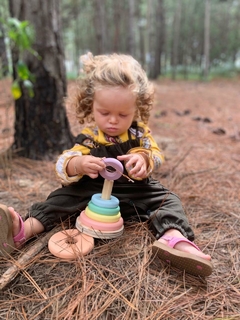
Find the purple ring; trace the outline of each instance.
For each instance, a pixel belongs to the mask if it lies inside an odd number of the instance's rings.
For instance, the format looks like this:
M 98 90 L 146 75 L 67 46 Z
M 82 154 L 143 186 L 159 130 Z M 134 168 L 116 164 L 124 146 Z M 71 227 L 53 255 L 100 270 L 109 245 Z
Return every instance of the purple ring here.
M 107 168 L 99 172 L 101 176 L 105 179 L 110 180 L 115 180 L 121 177 L 121 176 L 123 172 L 123 167 L 122 163 L 118 160 L 114 158 L 105 158 L 103 160 L 106 165 L 106 166 L 110 166 L 116 170 L 114 171 L 107 171 Z

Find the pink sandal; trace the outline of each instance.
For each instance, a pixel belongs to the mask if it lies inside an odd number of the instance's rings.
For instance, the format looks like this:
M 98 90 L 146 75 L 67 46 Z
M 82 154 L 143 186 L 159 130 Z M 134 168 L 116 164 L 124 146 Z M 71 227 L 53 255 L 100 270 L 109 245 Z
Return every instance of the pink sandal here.
M 174 249 L 175 245 L 180 242 L 186 242 L 190 244 L 198 250 L 201 250 L 193 243 L 186 238 L 170 237 L 165 235 L 160 238 L 168 241 L 168 244 L 166 245 L 158 241 L 153 242 L 152 250 L 155 256 L 157 256 L 163 261 L 169 264 L 174 267 L 193 275 L 205 277 L 211 275 L 213 267 L 211 262 L 207 260 L 197 256 L 193 254 Z
M 9 254 L 15 250 L 15 243 L 18 242 L 21 244 L 25 242 L 24 228 L 24 224 L 22 219 L 20 215 L 18 213 L 20 225 L 20 230 L 18 234 L 14 237 L 12 235 L 12 221 L 10 213 L 8 208 L 4 205 L 0 205 L 0 256 L 5 256 L 5 257 L 9 256 Z

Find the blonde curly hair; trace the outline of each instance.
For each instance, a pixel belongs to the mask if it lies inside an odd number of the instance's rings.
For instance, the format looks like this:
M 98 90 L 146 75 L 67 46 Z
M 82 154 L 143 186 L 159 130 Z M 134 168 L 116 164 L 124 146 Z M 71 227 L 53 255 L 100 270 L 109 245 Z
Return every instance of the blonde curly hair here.
M 137 61 L 129 55 L 119 54 L 102 55 L 94 56 L 90 53 L 81 56 L 81 62 L 83 66 L 82 74 L 77 81 L 77 84 L 75 94 L 71 95 L 67 98 L 67 103 L 68 103 L 75 108 L 78 121 L 81 125 L 85 123 L 90 123 L 94 122 L 92 110 L 94 98 L 94 94 L 97 89 L 103 87 L 115 87 L 120 86 L 126 88 L 131 88 L 136 95 L 136 109 L 135 120 L 139 119 L 146 124 L 149 120 L 150 112 L 152 108 L 154 91 L 153 86 L 149 81 L 145 72 Z

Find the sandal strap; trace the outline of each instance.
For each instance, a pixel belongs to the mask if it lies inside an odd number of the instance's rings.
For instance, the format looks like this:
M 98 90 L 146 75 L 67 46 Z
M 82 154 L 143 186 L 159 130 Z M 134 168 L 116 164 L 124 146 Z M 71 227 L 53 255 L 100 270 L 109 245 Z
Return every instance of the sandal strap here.
M 165 240 L 168 241 L 168 246 L 172 248 L 174 248 L 177 243 L 182 242 L 186 242 L 193 246 L 195 248 L 199 251 L 201 251 L 198 246 L 186 238 L 172 237 L 165 235 L 164 235 L 160 238 Z
M 18 234 L 14 237 L 13 238 L 14 242 L 17 243 L 15 242 L 20 242 L 20 244 L 24 243 L 26 240 L 24 232 L 24 223 L 22 218 L 18 213 L 20 225 L 20 230 Z

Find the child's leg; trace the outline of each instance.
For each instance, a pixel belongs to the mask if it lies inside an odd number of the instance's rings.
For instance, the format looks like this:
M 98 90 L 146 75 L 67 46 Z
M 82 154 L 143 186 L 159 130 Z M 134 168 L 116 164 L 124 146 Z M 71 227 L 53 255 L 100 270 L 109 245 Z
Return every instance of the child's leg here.
M 209 255 L 205 255 L 195 244 L 186 238 L 177 230 L 173 229 L 168 229 L 165 233 L 161 238 L 153 243 L 152 250 L 155 257 L 159 257 L 164 262 L 185 272 L 196 276 L 200 276 L 205 277 L 211 275 L 213 267 L 211 261 L 210 263 L 211 258 Z
M 195 248 L 194 246 L 187 242 L 183 241 L 179 241 L 174 247 L 174 249 L 192 254 L 193 254 L 207 260 L 211 260 L 211 256 L 209 255 L 207 255 Z M 182 234 L 181 232 L 175 229 L 168 229 L 164 234 L 158 241 L 168 246 L 169 240 L 165 240 L 173 237 L 177 238 L 181 238 L 186 239 Z
M 44 227 L 41 223 L 41 222 L 34 218 L 30 217 L 25 221 L 24 222 L 23 230 L 26 241 L 35 235 L 36 235 L 44 231 Z M 19 234 L 21 227 L 21 225 L 18 213 L 11 207 L 8 208 L 11 216 L 12 222 L 12 226 L 13 238 L 17 236 Z M 21 245 L 21 243 L 17 241 L 15 243 L 16 248 L 20 247 Z
M 30 208 L 26 218 L 34 218 L 39 221 L 40 221 L 44 228 L 44 231 L 49 231 L 55 227 L 56 225 L 60 224 L 67 219 L 70 218 L 76 219 L 76 218 L 87 205 L 93 193 L 97 193 L 98 189 L 95 192 L 94 188 L 93 183 L 89 183 L 93 180 L 90 180 L 90 182 L 69 185 L 58 189 L 52 192 L 47 198 L 44 202 L 34 203 Z M 33 220 L 37 228 L 40 228 L 36 224 L 35 220 Z
M 164 190 L 165 195 L 159 193 L 159 195 L 164 197 L 159 208 L 150 214 L 151 223 L 157 233 L 157 238 L 158 240 L 153 243 L 153 253 L 157 255 L 162 260 L 179 269 L 184 270 L 187 272 L 195 275 L 206 276 L 210 275 L 212 271 L 211 256 L 205 254 L 192 242 L 194 239 L 194 235 L 184 211 L 180 200 L 176 195 L 166 190 Z
M 183 208 L 182 204 L 180 200 L 177 196 L 166 189 L 162 189 L 162 192 L 157 192 L 158 196 L 158 200 L 159 206 L 155 211 L 151 211 L 149 216 L 150 222 L 151 227 L 155 230 L 157 239 L 161 238 L 166 233 L 173 233 L 180 237 L 184 237 L 191 241 L 195 240 L 194 239 L 194 234 L 192 229 L 189 224 L 188 220 Z
M 7 256 L 13 252 L 15 248 L 18 248 L 25 243 L 24 242 L 35 234 L 41 233 L 44 229 L 43 225 L 37 220 L 33 218 L 28 219 L 24 222 L 19 214 L 11 207 L 8 208 L 7 206 L 0 204 L 0 256 Z

